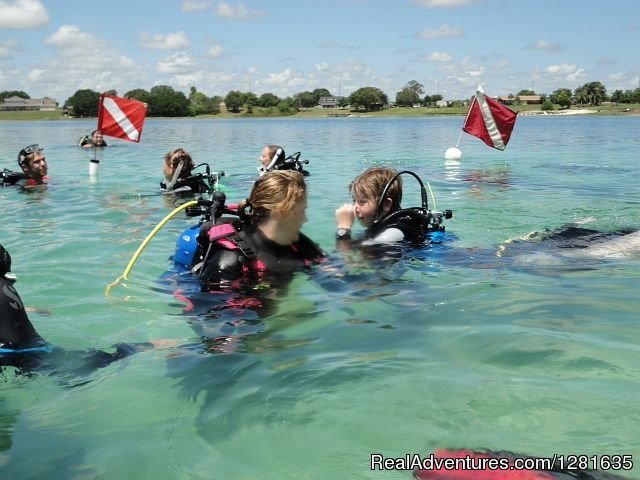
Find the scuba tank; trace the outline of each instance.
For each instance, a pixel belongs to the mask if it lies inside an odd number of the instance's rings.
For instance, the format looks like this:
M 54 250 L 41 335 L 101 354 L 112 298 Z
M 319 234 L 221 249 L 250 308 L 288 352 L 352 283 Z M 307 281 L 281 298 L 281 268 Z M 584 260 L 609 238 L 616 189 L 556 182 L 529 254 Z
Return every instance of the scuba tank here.
M 20 172 L 14 172 L 9 170 L 5 168 L 3 171 L 0 171 L 0 186 L 10 185 L 14 185 L 21 180 L 28 178 L 24 173 Z
M 211 225 L 219 220 L 223 213 L 234 213 L 233 211 L 225 207 L 226 196 L 222 191 L 217 191 L 213 193 L 211 200 L 203 199 L 197 200 L 197 204 L 186 209 L 185 214 L 190 217 L 201 216 L 199 223 L 184 230 L 177 240 L 173 257 L 174 265 L 178 270 L 191 270 L 197 253 L 199 249 L 198 236 L 203 229 L 208 229 Z

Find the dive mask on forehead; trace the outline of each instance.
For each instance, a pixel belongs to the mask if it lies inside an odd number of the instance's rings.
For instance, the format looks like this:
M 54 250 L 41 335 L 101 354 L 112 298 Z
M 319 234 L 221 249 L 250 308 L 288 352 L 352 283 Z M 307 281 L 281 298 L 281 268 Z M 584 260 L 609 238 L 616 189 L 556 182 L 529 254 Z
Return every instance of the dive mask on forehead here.
M 33 144 L 23 148 L 18 155 L 18 163 L 21 167 L 24 165 L 27 156 L 40 152 L 44 149 L 37 144 Z

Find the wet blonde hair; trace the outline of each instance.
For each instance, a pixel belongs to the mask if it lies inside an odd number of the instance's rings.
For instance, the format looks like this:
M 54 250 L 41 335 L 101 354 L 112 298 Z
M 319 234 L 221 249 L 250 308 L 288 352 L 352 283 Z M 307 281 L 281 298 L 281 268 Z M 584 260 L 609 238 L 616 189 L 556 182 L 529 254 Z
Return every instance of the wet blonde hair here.
M 352 181 L 349 186 L 349 190 L 354 198 L 361 198 L 367 200 L 372 200 L 379 203 L 385 187 L 398 172 L 398 171 L 390 167 L 370 167 Z M 397 177 L 390 186 L 387 192 L 387 197 L 392 200 L 391 212 L 401 209 L 402 193 L 402 182 L 401 177 Z
M 296 171 L 272 171 L 259 178 L 253 185 L 249 198 L 241 202 L 238 209 L 242 220 L 255 225 L 262 223 L 274 214 L 285 216 L 293 210 L 297 203 L 303 200 L 306 195 L 306 186 L 303 175 Z
M 195 166 L 193 160 L 188 152 L 181 148 L 177 148 L 168 152 L 165 156 L 164 159 L 166 165 L 171 166 L 174 171 L 182 160 L 183 162 L 183 166 L 179 175 L 178 178 L 182 179 L 190 176 L 192 171 Z

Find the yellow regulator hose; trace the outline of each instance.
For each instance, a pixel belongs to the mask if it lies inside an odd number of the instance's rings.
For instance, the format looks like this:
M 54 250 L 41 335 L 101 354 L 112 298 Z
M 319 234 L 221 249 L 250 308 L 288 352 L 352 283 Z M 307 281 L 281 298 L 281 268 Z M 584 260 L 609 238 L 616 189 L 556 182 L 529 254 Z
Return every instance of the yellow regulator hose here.
M 140 245 L 129 262 L 122 274 L 113 282 L 107 285 L 105 293 L 108 297 L 112 288 L 120 284 L 121 280 L 127 280 L 129 274 L 137 260 L 146 246 L 162 227 L 174 216 L 181 211 L 187 208 L 198 204 L 198 200 L 193 200 L 182 205 L 176 208 L 157 224 L 155 228 L 151 231 Z

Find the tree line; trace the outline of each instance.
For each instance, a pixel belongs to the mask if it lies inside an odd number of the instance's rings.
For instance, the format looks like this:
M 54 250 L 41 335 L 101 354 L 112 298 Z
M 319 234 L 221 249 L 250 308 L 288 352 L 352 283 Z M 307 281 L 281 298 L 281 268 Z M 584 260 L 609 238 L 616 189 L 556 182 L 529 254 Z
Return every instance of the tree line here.
M 139 88 L 128 91 L 121 96 L 147 102 L 149 116 L 181 117 L 208 114 L 214 115 L 220 113 L 222 107 L 233 113 L 245 112 L 252 115 L 257 107 L 261 116 L 275 116 L 292 115 L 303 109 L 317 107 L 320 97 L 332 97 L 331 92 L 326 87 L 297 93 L 291 97 L 281 98 L 272 93 L 265 93 L 259 96 L 251 92 L 231 91 L 224 97 L 216 95 L 209 97 L 191 86 L 188 96 L 170 86 L 160 85 L 147 90 Z M 640 104 L 640 87 L 633 90 L 615 90 L 609 96 L 602 82 L 595 81 L 587 83 L 573 90 L 566 88 L 558 88 L 550 94 L 540 94 L 543 109 L 553 109 L 554 104 L 566 109 L 572 105 L 583 105 L 596 106 L 606 101 L 627 104 Z M 349 107 L 353 110 L 370 111 L 380 110 L 388 107 L 390 103 L 386 94 L 377 87 L 370 86 L 357 89 L 347 97 L 338 97 L 339 107 Z M 443 97 L 439 94 L 425 94 L 425 87 L 416 80 L 411 80 L 395 95 L 395 105 L 407 107 L 418 106 L 435 106 Z M 65 101 L 64 108 L 69 110 L 75 117 L 93 117 L 97 116 L 100 93 L 90 89 L 80 89 Z M 14 90 L 0 92 L 0 103 L 10 96 L 18 96 L 26 99 L 30 98 L 26 92 Z M 537 95 L 534 91 L 525 89 L 515 94 L 510 94 L 506 97 L 518 102 L 518 97 L 526 95 Z M 103 93 L 117 95 L 115 89 Z
M 607 95 L 606 87 L 599 81 L 593 81 L 585 84 L 573 90 L 566 88 L 558 88 L 550 94 L 538 94 L 534 91 L 524 89 L 515 94 L 510 94 L 505 97 L 516 102 L 523 96 L 539 95 L 544 108 L 553 108 L 553 105 L 558 105 L 563 108 L 567 108 L 573 105 L 582 105 L 597 106 L 606 101 L 625 104 L 640 103 L 640 87 L 633 90 L 615 90 L 611 95 Z M 412 106 L 416 105 L 433 106 L 438 100 L 442 100 L 442 95 L 428 95 L 421 97 L 424 92 L 424 86 L 413 79 L 400 91 L 396 95 L 396 106 Z

